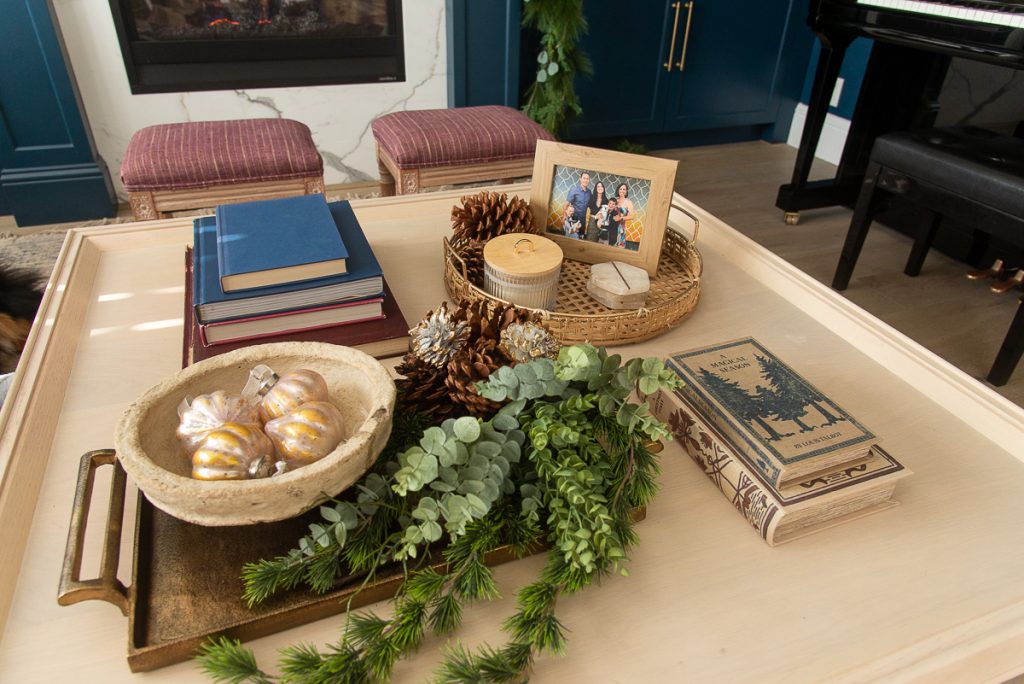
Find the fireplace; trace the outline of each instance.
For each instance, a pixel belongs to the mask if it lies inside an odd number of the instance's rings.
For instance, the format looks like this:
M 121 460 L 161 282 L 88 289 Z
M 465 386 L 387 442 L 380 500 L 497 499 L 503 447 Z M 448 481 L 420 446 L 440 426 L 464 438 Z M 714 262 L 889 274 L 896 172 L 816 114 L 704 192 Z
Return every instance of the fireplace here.
M 405 81 L 401 0 L 110 0 L 112 10 L 132 93 L 148 93 L 332 84 Z

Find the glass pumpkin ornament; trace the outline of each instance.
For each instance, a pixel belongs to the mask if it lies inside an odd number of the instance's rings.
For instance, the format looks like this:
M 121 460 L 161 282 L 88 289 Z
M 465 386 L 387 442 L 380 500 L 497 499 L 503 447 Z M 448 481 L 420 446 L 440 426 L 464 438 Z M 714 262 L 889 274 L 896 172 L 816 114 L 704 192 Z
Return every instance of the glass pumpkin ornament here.
M 307 402 L 328 401 L 328 388 L 325 380 L 319 373 L 306 369 L 297 369 L 283 374 L 271 384 L 272 380 L 264 384 L 263 396 L 259 403 L 258 409 L 261 420 L 265 422 L 281 417 Z
M 191 400 L 185 398 L 178 407 L 179 423 L 176 434 L 186 454 L 191 456 L 209 432 L 229 422 L 255 425 L 259 425 L 259 415 L 255 405 L 241 396 L 218 390 L 211 393 L 198 396 Z
M 274 446 L 258 425 L 228 422 L 208 432 L 192 455 L 192 477 L 201 480 L 238 480 L 268 477 L 274 469 Z
M 279 458 L 284 461 L 286 470 L 293 470 L 321 459 L 333 451 L 342 440 L 343 420 L 341 412 L 331 403 L 324 401 L 311 401 L 303 404 L 291 412 L 267 422 L 264 428 L 267 435 L 273 443 Z

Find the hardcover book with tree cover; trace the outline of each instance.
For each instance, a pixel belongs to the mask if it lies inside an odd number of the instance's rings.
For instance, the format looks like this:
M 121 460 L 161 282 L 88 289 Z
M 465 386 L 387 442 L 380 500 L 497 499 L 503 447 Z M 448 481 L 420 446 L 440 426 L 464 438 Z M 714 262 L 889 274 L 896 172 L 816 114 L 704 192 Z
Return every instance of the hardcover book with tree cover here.
M 754 339 L 745 338 L 676 354 L 668 359 L 667 366 L 676 372 L 686 385 L 684 392 L 706 419 L 734 443 L 739 457 L 771 483 L 780 486 L 860 460 L 879 439 L 849 414 Z
M 734 444 L 705 420 L 683 391 L 663 391 L 649 398 L 652 414 L 667 423 L 674 436 L 692 459 L 769 545 L 775 546 L 896 505 L 892 498 L 897 482 L 911 473 L 883 449 L 874 445 L 861 460 L 824 474 L 811 477 L 780 488 L 772 485 L 738 456 Z

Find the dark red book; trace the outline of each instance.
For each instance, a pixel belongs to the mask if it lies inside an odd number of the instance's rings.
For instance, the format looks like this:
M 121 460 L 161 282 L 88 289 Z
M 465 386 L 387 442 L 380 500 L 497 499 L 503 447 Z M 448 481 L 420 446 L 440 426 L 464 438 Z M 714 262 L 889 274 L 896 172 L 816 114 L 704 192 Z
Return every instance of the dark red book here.
M 184 303 L 183 366 L 236 349 L 257 344 L 290 341 L 313 341 L 324 342 L 356 348 L 376 358 L 386 358 L 403 354 L 408 350 L 409 336 L 409 327 L 385 278 L 384 285 L 383 318 L 362 322 L 290 332 L 254 340 L 241 340 L 207 346 L 203 344 L 199 324 L 195 317 L 192 295 L 193 273 L 192 248 L 187 248 L 186 253 L 185 294 Z

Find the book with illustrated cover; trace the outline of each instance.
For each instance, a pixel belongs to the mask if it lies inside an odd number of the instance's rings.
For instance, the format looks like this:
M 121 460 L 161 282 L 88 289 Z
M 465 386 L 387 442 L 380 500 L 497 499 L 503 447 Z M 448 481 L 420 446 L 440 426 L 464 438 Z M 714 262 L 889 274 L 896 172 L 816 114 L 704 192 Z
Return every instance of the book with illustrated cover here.
M 316 194 L 216 206 L 216 243 L 221 285 L 224 292 L 304 281 L 346 273 L 348 252 L 323 195 Z
M 898 505 L 893 496 L 897 482 L 912 473 L 880 447 L 874 446 L 858 461 L 825 473 L 778 488 L 767 481 L 736 454 L 735 445 L 704 418 L 685 393 L 663 391 L 649 398 L 652 414 L 667 423 L 673 435 L 691 458 L 769 545 L 774 546 Z
M 745 338 L 671 355 L 666 363 L 685 383 L 684 392 L 710 423 L 734 443 L 739 457 L 771 483 L 782 486 L 863 458 L 880 439 L 852 416 L 753 338 Z
M 201 329 L 192 305 L 193 267 L 193 251 L 187 248 L 185 262 L 185 287 L 182 365 L 186 367 L 196 362 L 222 353 L 254 344 L 290 341 L 318 341 L 353 347 L 379 359 L 402 355 L 408 350 L 409 338 L 409 326 L 386 281 L 383 282 L 384 296 L 381 304 L 383 317 L 369 321 L 283 333 L 255 340 L 242 340 L 210 345 L 203 345 Z
M 382 270 L 348 202 L 344 201 L 328 204 L 337 229 L 348 250 L 347 273 L 304 282 L 282 284 L 241 291 L 225 292 L 221 286 L 217 253 L 216 222 L 214 217 L 202 217 L 194 221 L 195 278 L 193 284 L 195 305 L 198 319 L 204 324 L 236 318 L 241 318 L 378 296 L 382 293 Z

